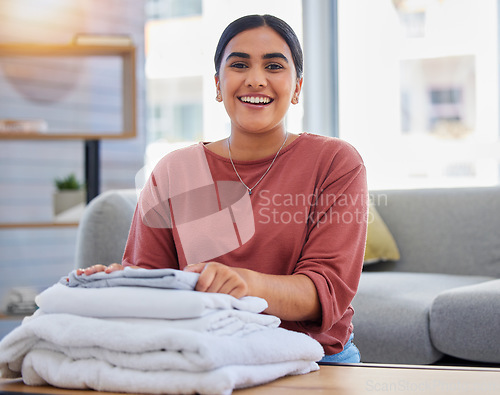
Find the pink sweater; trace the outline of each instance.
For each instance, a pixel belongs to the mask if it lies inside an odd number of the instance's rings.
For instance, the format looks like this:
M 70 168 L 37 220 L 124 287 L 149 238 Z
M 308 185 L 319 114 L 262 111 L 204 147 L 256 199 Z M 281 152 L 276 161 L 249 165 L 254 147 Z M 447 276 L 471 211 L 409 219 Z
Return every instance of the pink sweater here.
M 158 163 L 141 194 L 133 219 L 123 259 L 123 265 L 136 265 L 147 268 L 183 268 L 197 259 L 216 261 L 234 267 L 242 267 L 269 274 L 290 275 L 302 274 L 308 276 L 315 284 L 321 304 L 322 318 L 320 322 L 282 322 L 281 327 L 306 333 L 322 344 L 327 355 L 340 352 L 351 334 L 353 310 L 351 302 L 357 290 L 363 262 L 367 223 L 367 192 L 365 167 L 361 158 L 353 147 L 340 139 L 303 133 L 280 153 L 270 170 L 249 196 L 237 177 L 229 160 L 210 151 L 202 143 L 168 154 Z M 255 161 L 233 161 L 245 184 L 252 187 L 266 170 L 275 156 Z M 233 196 L 227 196 L 222 181 L 233 181 Z M 202 162 L 192 161 L 193 155 Z M 223 227 L 228 220 L 231 228 Z

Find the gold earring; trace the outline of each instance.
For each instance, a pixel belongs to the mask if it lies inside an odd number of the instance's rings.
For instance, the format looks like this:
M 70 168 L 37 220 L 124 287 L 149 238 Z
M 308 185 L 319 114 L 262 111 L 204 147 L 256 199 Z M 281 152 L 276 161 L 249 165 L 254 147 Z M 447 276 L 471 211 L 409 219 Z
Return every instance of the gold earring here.
M 292 104 L 298 104 L 299 100 L 297 96 L 294 96 L 292 99 Z
M 218 91 L 216 96 L 216 100 L 219 102 L 222 102 L 222 96 L 220 92 L 221 91 Z

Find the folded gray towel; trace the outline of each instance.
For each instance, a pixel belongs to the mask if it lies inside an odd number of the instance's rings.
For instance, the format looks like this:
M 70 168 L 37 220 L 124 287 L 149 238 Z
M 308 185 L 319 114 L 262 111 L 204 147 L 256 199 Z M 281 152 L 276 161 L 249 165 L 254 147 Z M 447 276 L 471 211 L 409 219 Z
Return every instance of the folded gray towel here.
M 115 271 L 111 273 L 99 272 L 88 276 L 83 274 L 78 276 L 75 269 L 68 276 L 64 276 L 59 282 L 70 287 L 93 288 L 98 288 L 124 286 L 146 287 L 187 290 L 193 290 L 197 282 L 199 275 L 198 273 L 186 272 L 175 269 L 135 269 L 127 267 L 123 270 Z

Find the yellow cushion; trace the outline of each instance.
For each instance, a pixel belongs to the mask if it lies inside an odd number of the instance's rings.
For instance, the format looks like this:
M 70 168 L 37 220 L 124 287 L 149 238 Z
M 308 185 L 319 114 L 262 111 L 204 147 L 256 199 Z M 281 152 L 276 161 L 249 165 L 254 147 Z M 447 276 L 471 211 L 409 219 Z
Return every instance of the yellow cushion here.
M 400 253 L 393 237 L 387 226 L 373 204 L 370 201 L 369 209 L 368 222 L 367 239 L 364 260 L 365 264 L 373 263 L 383 261 L 395 261 L 400 259 Z

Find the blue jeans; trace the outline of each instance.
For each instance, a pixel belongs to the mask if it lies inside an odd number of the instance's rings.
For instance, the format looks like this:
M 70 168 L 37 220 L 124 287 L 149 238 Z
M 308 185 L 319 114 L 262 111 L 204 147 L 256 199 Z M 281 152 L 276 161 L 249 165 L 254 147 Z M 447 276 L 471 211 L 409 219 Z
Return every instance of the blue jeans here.
M 330 363 L 360 363 L 360 353 L 358 349 L 353 342 L 354 334 L 352 333 L 350 337 L 343 350 L 339 353 L 331 355 L 326 355 L 318 362 L 320 363 L 325 362 Z

